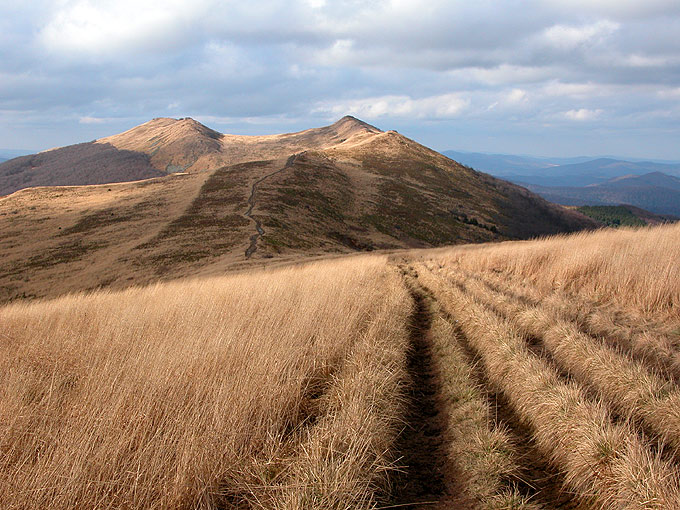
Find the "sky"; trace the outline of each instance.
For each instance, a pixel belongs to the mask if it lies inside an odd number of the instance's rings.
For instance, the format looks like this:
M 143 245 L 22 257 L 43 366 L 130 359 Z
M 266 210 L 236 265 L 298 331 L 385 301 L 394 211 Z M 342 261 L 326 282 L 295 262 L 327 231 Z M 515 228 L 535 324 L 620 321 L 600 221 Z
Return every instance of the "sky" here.
M 156 117 L 192 117 L 223 133 L 264 134 L 287 132 L 326 125 L 349 113 L 382 129 L 394 129 L 434 149 L 558 156 L 611 154 L 630 157 L 680 160 L 680 0 L 287 0 L 188 0 L 32 0 L 28 2 L 0 0 L 0 148 L 42 150 L 115 134 Z

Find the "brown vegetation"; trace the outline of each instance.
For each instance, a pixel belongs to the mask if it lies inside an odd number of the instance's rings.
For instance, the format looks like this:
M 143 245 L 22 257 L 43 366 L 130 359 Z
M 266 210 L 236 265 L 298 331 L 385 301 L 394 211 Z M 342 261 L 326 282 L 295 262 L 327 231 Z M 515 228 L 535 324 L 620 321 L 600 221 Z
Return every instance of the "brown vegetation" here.
M 392 445 L 400 427 L 409 306 L 408 295 L 396 273 L 386 269 L 383 258 L 316 264 L 308 267 L 127 290 L 66 297 L 52 302 L 10 305 L 0 310 L 0 374 L 0 500 L 4 509 L 51 508 L 242 508 L 365 508 L 375 505 L 395 461 Z
M 156 119 L 124 133 L 90 143 L 27 157 L 39 166 L 27 169 L 27 185 L 95 183 L 164 176 L 144 181 L 95 186 L 30 188 L 0 199 L 0 230 L 6 234 L 0 243 L 0 302 L 24 297 L 54 297 L 68 292 L 105 287 L 114 289 L 192 275 L 222 274 L 226 270 L 287 261 L 303 257 L 366 251 L 424 247 L 530 237 L 595 227 L 596 223 L 579 214 L 548 203 L 524 189 L 471 170 L 395 132 L 385 132 L 347 116 L 332 125 L 289 134 L 261 136 L 222 135 L 190 119 Z M 149 175 L 137 172 L 128 159 L 131 154 L 153 171 Z M 0 189 L 3 170 L 17 163 L 0 163 Z M 42 181 L 42 169 L 52 177 Z
M 438 232 L 455 225 L 428 215 L 464 189 L 442 197 L 457 167 L 400 136 L 366 130 L 343 149 L 309 150 L 292 157 L 235 164 L 207 172 L 118 185 L 26 190 L 0 201 L 0 221 L 10 235 L 0 241 L 6 298 L 28 292 L 47 295 L 46 283 L 61 282 L 54 295 L 98 286 L 104 274 L 112 287 L 148 286 L 70 294 L 51 301 L 19 301 L 0 308 L 0 493 L 3 508 L 339 508 L 571 509 L 575 510 L 680 509 L 680 249 L 680 225 L 559 236 L 541 240 L 347 257 L 254 271 L 252 265 L 271 256 L 297 262 L 296 256 L 379 247 L 391 238 L 396 246 L 433 245 Z M 460 224 L 488 233 L 497 207 Z M 422 158 L 391 171 L 395 146 L 408 156 L 420 151 Z M 462 169 L 455 177 L 488 198 L 472 171 Z M 380 204 L 382 192 L 391 198 L 388 216 L 365 211 Z M 253 260 L 244 265 L 245 252 L 254 245 Z M 246 271 L 224 277 L 225 267 Z M 155 280 L 194 275 L 174 283 Z
M 581 508 L 680 508 L 678 477 L 678 400 L 680 396 L 673 362 L 679 354 L 678 287 L 677 271 L 680 230 L 677 225 L 615 232 L 606 231 L 528 242 L 458 248 L 420 253 L 412 266 L 419 282 L 447 314 L 450 327 L 448 351 L 469 349 L 467 363 L 471 379 L 479 363 L 478 379 L 505 413 L 510 413 L 509 432 L 532 441 L 533 455 L 542 457 L 562 474 L 557 481 Z M 535 500 L 544 503 L 539 492 Z

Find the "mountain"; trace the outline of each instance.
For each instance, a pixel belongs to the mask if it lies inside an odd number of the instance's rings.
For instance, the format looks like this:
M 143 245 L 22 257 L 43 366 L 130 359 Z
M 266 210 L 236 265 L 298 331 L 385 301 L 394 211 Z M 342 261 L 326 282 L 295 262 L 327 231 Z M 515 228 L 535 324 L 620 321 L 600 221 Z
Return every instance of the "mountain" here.
M 652 186 L 657 187 L 667 188 L 680 191 L 680 178 L 673 176 L 667 175 L 661 172 L 652 172 L 641 176 L 635 175 L 628 175 L 611 179 L 601 186 L 605 185 L 611 188 L 617 188 L 621 189 L 632 188 L 648 187 Z
M 593 158 L 585 157 L 563 158 L 544 158 L 499 154 L 472 153 L 457 151 L 443 151 L 445 155 L 463 164 L 494 175 L 508 179 L 515 183 L 545 186 L 585 186 L 604 182 L 612 178 L 630 175 L 642 175 L 655 172 L 660 172 L 670 175 L 680 176 L 680 164 L 649 161 L 628 161 L 609 157 Z
M 0 164 L 0 196 L 28 187 L 64 185 L 86 185 L 133 181 L 163 176 L 171 173 L 213 170 L 222 166 L 260 159 L 274 159 L 305 150 L 327 148 L 357 134 L 357 130 L 370 134 L 377 132 L 376 128 L 357 120 L 344 119 L 330 126 L 289 134 L 262 136 L 223 135 L 190 118 L 175 119 L 157 118 L 123 133 L 90 142 L 54 149 L 37 154 L 17 158 Z
M 499 154 L 489 154 L 448 150 L 441 152 L 446 156 L 462 164 L 493 175 L 501 177 L 505 176 L 524 175 L 542 174 L 546 169 L 558 165 L 542 159 L 527 156 L 523 156 Z
M 627 204 L 639 207 L 657 214 L 680 215 L 680 179 L 656 171 L 642 176 L 627 176 L 615 178 L 600 184 L 580 187 L 550 187 L 527 184 L 528 188 L 553 202 L 565 205 L 612 205 Z
M 508 178 L 513 182 L 519 183 L 536 184 L 543 186 L 586 186 L 603 183 L 615 178 L 621 177 L 645 175 L 653 173 L 680 174 L 680 166 L 647 162 L 633 162 L 603 158 L 581 163 L 559 166 L 551 168 L 540 175 L 514 175 Z
M 89 142 L 16 158 L 0 164 L 0 195 L 6 195 L 27 187 L 44 186 L 97 184 L 145 179 L 165 175 L 165 173 L 154 168 L 145 154 L 129 151 L 120 151 L 109 145 L 95 142 Z
M 192 275 L 216 274 L 242 267 L 330 254 L 524 238 L 597 227 L 598 223 L 574 211 L 549 203 L 523 188 L 466 167 L 395 132 L 385 132 L 350 116 L 329 126 L 281 135 L 247 136 L 220 134 L 191 119 L 155 119 L 121 134 L 84 144 L 57 149 L 0 165 L 0 186 L 7 190 L 18 183 L 26 187 L 48 179 L 51 186 L 28 187 L 0 199 L 0 301 L 25 296 L 47 296 L 105 286 L 117 288 Z M 109 180 L 106 184 L 76 185 L 96 180 Z M 7 168 L 21 170 L 8 176 Z
M 626 205 L 610 206 L 582 206 L 575 208 L 581 213 L 603 223 L 604 224 L 611 227 L 655 225 L 678 221 L 680 218 L 669 215 L 658 215 L 637 207 Z

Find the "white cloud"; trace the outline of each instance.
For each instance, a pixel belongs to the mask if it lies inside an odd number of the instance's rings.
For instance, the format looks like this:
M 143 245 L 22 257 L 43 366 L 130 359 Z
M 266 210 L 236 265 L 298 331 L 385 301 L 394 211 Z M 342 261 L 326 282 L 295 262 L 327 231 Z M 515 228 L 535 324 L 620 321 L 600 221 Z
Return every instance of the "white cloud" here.
M 559 49 L 570 50 L 584 44 L 598 42 L 608 37 L 620 28 L 620 24 L 606 20 L 602 20 L 592 24 L 577 26 L 558 24 L 552 26 L 544 31 L 543 38 L 548 44 Z
M 667 99 L 680 99 L 680 87 L 675 88 L 665 88 L 667 89 L 657 91 L 658 98 Z
M 147 0 L 143 1 L 125 0 L 65 0 L 59 2 L 49 21 L 40 32 L 40 40 L 49 49 L 67 53 L 71 52 L 94 55 L 133 49 L 141 50 L 159 45 L 167 44 L 173 37 L 186 36 L 186 28 L 198 17 L 204 14 L 209 4 L 204 0 L 195 0 L 189 3 L 178 0 Z
M 658 16 L 662 15 L 671 16 L 680 12 L 680 4 L 675 0 L 654 0 L 636 1 L 614 0 L 539 0 L 539 3 L 549 7 L 560 7 L 569 12 L 578 12 L 627 19 L 633 18 L 638 20 L 642 17 L 651 16 Z
M 586 98 L 608 93 L 609 87 L 607 87 L 590 82 L 586 83 L 565 83 L 558 81 L 551 81 L 543 86 L 542 92 L 547 96 L 581 98 Z
M 547 79 L 553 75 L 555 70 L 548 66 L 529 66 L 506 64 L 503 64 L 489 68 L 474 67 L 461 70 L 449 71 L 450 76 L 455 77 L 463 73 L 466 78 L 472 81 L 488 85 L 499 85 L 523 83 L 541 81 Z
M 83 116 L 79 118 L 79 123 L 82 124 L 101 124 L 110 123 L 110 122 L 115 119 L 89 116 Z
M 317 113 L 324 113 L 336 117 L 349 114 L 368 119 L 374 119 L 382 117 L 392 117 L 429 119 L 441 119 L 456 118 L 470 105 L 470 101 L 456 93 L 414 99 L 408 96 L 386 96 L 366 98 L 341 102 L 320 104 L 312 112 Z
M 656 55 L 652 56 L 639 54 L 630 54 L 620 60 L 622 65 L 635 68 L 663 67 L 680 63 L 680 59 L 678 56 L 670 57 L 662 55 Z
M 508 104 L 514 104 L 527 103 L 528 99 L 527 92 L 521 89 L 517 88 L 512 90 L 506 95 L 506 100 Z
M 589 121 L 596 120 L 603 113 L 602 109 L 591 110 L 591 109 L 582 108 L 580 109 L 574 109 L 564 112 L 564 117 L 569 120 L 576 121 Z

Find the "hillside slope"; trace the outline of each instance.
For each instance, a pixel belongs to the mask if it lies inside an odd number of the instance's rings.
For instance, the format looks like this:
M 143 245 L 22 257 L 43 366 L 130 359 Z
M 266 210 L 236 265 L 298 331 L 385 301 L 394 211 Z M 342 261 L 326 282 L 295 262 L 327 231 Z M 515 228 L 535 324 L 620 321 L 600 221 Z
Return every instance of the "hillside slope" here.
M 671 215 L 658 215 L 637 207 L 629 205 L 607 206 L 599 206 L 586 206 L 574 207 L 577 211 L 602 223 L 607 226 L 616 228 L 624 226 L 633 226 L 656 225 L 675 222 L 679 219 Z
M 29 188 L 0 199 L 0 229 L 7 234 L 0 241 L 0 299 L 43 296 L 104 286 L 122 287 L 190 275 L 212 274 L 259 263 L 357 251 L 383 250 L 523 238 L 596 227 L 594 220 L 550 203 L 522 188 L 465 167 L 393 131 L 384 132 L 349 116 L 330 126 L 289 134 L 255 137 L 220 135 L 190 119 L 175 120 L 157 119 L 125 133 L 96 142 L 93 146 L 113 147 L 115 152 L 136 155 L 157 171 L 181 168 L 186 171 L 144 181 L 90 186 Z
M 640 176 L 631 175 L 612 179 L 604 183 L 581 187 L 571 187 L 527 185 L 529 189 L 554 202 L 566 205 L 607 205 L 630 204 L 647 210 L 657 214 L 680 215 L 680 179 L 658 172 L 654 172 Z

